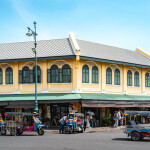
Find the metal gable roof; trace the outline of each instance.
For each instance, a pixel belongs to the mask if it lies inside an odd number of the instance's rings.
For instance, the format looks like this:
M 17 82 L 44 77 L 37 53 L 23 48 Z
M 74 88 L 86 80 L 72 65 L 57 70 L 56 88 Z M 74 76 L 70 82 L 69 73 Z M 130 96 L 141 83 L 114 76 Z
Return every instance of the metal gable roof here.
M 49 40 L 45 40 L 37 41 L 37 57 L 46 57 L 63 56 L 70 56 L 75 55 L 72 48 L 70 43 L 69 38 L 64 38 L 66 39 L 59 39 Z M 34 41 L 28 41 L 30 42 L 26 42 L 8 43 L 0 44 L 0 60 L 20 59 L 29 58 L 34 58 L 34 53 L 32 52 L 32 48 L 34 48 Z
M 143 65 L 146 66 L 150 66 L 150 59 L 142 54 L 136 51 L 129 50 L 121 48 L 115 47 L 110 46 L 96 43 L 91 42 L 77 39 L 78 45 L 79 43 L 80 51 L 80 55 L 83 56 L 92 58 L 96 58 L 105 60 L 109 60 L 119 62 L 123 62 L 133 64 Z
M 122 64 L 124 63 L 132 65 L 136 65 L 144 67 L 150 67 L 150 59 L 139 52 L 120 48 L 110 46 L 91 42 L 77 39 L 77 42 L 80 48 L 80 52 L 81 58 L 82 60 L 82 57 L 86 57 L 88 59 L 93 58 L 97 60 L 102 61 L 103 60 L 107 62 L 112 62 Z M 69 38 L 65 38 L 63 39 L 59 39 L 45 40 L 37 41 L 37 57 L 40 59 L 45 59 L 49 58 L 50 59 L 64 57 L 75 57 L 75 53 L 70 42 Z M 0 44 L 0 62 L 7 61 L 14 61 L 26 59 L 34 59 L 34 54 L 31 49 L 34 48 L 34 41 L 30 41 L 28 42 L 24 42 L 8 43 Z

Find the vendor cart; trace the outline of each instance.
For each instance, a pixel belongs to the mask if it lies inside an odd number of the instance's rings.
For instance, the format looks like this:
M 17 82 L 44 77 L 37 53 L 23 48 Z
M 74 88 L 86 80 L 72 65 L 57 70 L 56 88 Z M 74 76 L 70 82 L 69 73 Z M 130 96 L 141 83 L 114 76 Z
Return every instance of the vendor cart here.
M 1 131 L 2 136 L 5 131 L 5 135 L 8 131 L 10 134 L 11 135 L 20 135 L 24 133 L 22 132 L 36 132 L 40 135 L 43 135 L 44 133 L 43 126 L 45 125 L 42 125 L 40 120 L 38 119 L 37 114 L 30 113 L 16 112 L 7 112 L 3 115 L 5 115 L 5 126 Z
M 2 117 L 1 112 L 0 115 L 0 132 L 3 136 L 4 135 L 6 134 L 5 129 L 5 123 Z

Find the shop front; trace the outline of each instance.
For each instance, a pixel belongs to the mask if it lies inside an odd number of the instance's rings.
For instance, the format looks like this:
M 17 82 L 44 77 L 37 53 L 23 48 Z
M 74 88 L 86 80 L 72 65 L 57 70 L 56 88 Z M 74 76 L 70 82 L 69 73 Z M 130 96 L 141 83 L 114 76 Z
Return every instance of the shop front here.
M 82 108 L 83 112 L 87 112 L 90 111 L 94 113 L 93 118 L 93 119 L 97 121 L 97 126 L 103 126 L 107 124 L 108 125 L 113 125 L 114 123 L 113 119 L 114 113 L 117 109 L 117 111 L 120 110 L 123 112 L 126 110 L 150 110 L 150 101 L 144 101 L 146 100 L 141 101 L 137 100 L 131 101 L 133 100 L 82 100 Z M 146 123 L 148 122 L 148 118 L 144 116 L 137 116 L 136 118 L 139 123 Z M 129 120 L 135 119 L 133 115 L 132 117 L 127 116 L 126 119 L 126 121 L 131 121 Z M 125 121 L 124 119 L 124 123 L 125 125 Z

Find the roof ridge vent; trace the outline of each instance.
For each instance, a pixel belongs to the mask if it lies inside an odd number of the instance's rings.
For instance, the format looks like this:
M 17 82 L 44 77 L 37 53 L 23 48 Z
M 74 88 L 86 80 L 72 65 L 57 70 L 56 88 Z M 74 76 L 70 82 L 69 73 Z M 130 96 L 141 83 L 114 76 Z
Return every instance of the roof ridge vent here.
M 70 32 L 69 34 L 69 38 L 71 43 L 73 47 L 76 51 L 80 51 L 80 48 L 77 42 L 77 40 L 76 40 L 73 32 Z

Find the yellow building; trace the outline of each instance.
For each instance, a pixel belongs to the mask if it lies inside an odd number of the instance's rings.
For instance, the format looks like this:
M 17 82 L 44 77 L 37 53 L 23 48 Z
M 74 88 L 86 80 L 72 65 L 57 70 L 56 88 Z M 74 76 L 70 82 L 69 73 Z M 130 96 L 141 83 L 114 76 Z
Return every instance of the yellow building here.
M 60 117 L 68 113 L 72 109 L 76 109 L 80 112 L 85 112 L 89 110 L 94 112 L 99 123 L 101 123 L 102 119 L 106 114 L 113 113 L 116 108 L 127 109 L 150 109 L 150 56 L 138 48 L 134 51 L 124 49 L 81 40 L 75 39 L 74 35 L 70 32 L 69 38 L 49 40 L 39 41 L 37 42 L 38 70 L 38 98 L 39 112 L 42 118 L 51 118 L 51 125 L 57 125 Z M 34 58 L 34 54 L 31 49 L 34 47 L 34 42 L 28 42 L 6 43 L 0 45 L 0 111 L 33 111 L 35 98 L 34 94 L 35 90 Z

